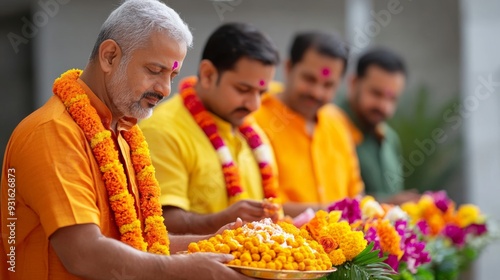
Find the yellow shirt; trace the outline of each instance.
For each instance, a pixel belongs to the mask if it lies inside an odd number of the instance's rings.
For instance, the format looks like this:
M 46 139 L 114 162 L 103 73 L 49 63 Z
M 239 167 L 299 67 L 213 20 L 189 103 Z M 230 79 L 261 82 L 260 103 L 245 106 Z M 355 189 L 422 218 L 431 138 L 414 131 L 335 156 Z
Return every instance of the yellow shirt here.
M 3 256 L 11 252 L 11 246 L 15 246 L 15 271 L 3 274 L 10 265 L 2 262 L 0 275 L 5 279 L 81 279 L 69 274 L 63 266 L 49 242 L 49 238 L 57 229 L 78 224 L 92 223 L 99 226 L 103 235 L 115 239 L 120 239 L 108 201 L 106 189 L 101 177 L 101 173 L 83 132 L 73 120 L 58 97 L 52 96 L 47 103 L 22 121 L 14 131 L 6 148 L 2 171 L 0 212 L 2 233 L 0 252 Z M 129 190 L 135 197 L 138 208 L 138 192 L 133 168 L 131 163 L 129 147 L 120 133 L 135 124 L 135 120 L 122 120 L 118 124 L 118 135 L 114 136 L 118 145 L 128 179 Z M 84 88 L 92 104 L 96 109 L 105 127 L 109 129 L 111 118 L 111 114 L 107 107 L 102 103 L 82 81 L 78 80 L 79 84 Z M 15 209 L 12 215 L 7 210 L 9 182 L 9 172 L 15 180 L 12 185 L 15 190 Z M 9 233 L 4 230 L 10 222 L 15 222 L 15 244 L 9 244 Z M 15 221 L 8 218 L 17 218 Z
M 154 167 L 162 191 L 160 201 L 164 205 L 174 206 L 192 212 L 203 214 L 215 213 L 223 210 L 229 206 L 224 177 L 221 164 L 215 150 L 207 137 L 186 108 L 180 95 L 176 95 L 156 108 L 151 118 L 141 121 L 140 126 L 148 142 Z M 247 194 L 247 198 L 261 200 L 263 196 L 261 174 L 251 149 L 242 135 L 238 132 L 234 133 L 231 125 L 212 114 L 221 136 L 230 151 L 239 171 L 241 184 Z
M 272 92 L 263 96 L 262 106 L 253 116 L 257 122 L 267 135 L 274 151 L 278 169 L 280 190 L 284 201 L 319 203 L 326 204 L 336 200 L 355 196 L 361 193 L 363 189 L 355 148 L 339 109 L 335 106 L 330 104 L 323 107 L 318 114 L 318 121 L 314 129 L 312 137 L 306 132 L 306 123 L 303 117 L 291 110 L 275 97 Z

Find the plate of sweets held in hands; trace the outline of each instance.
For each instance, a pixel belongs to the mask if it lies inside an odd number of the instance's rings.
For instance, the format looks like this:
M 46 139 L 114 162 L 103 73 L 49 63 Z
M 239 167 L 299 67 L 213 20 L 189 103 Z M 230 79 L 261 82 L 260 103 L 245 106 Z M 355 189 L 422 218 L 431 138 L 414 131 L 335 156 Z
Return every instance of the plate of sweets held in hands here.
M 299 229 L 290 223 L 284 222 L 273 223 L 271 219 L 267 218 L 257 222 L 248 223 L 237 229 L 226 230 L 222 233 L 205 240 L 189 244 L 187 253 L 210 252 L 232 254 L 235 258 L 225 265 L 247 276 L 263 279 L 317 279 L 336 271 L 332 264 L 328 255 L 320 244 L 310 238 L 307 231 Z

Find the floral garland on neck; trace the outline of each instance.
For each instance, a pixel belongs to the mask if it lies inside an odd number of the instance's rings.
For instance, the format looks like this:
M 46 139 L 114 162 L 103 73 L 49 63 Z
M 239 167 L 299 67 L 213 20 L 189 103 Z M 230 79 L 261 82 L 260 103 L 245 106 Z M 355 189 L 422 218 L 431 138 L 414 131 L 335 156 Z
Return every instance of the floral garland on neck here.
M 130 130 L 123 133 L 123 137 L 129 145 L 131 150 L 131 157 L 138 185 L 140 200 L 140 209 L 144 222 L 144 231 L 136 211 L 134 197 L 129 193 L 127 180 L 123 166 L 120 161 L 117 148 L 109 130 L 105 129 L 95 108 L 91 105 L 90 100 L 85 91 L 77 82 L 82 72 L 81 70 L 73 69 L 66 72 L 56 79 L 53 88 L 54 94 L 60 98 L 73 119 L 83 131 L 101 171 L 102 177 L 108 194 L 110 205 L 113 211 L 115 220 L 121 235 L 121 241 L 139 250 L 158 254 L 169 255 L 169 243 L 168 234 L 163 221 L 161 205 L 159 201 L 160 189 L 154 173 L 154 169 L 151 163 L 148 146 L 140 129 L 135 125 Z
M 208 138 L 216 151 L 221 164 L 226 184 L 227 193 L 230 204 L 240 200 L 244 191 L 240 181 L 239 172 L 230 152 L 229 148 L 225 145 L 224 141 L 218 132 L 217 126 L 213 118 L 205 108 L 203 104 L 197 95 L 194 87 L 197 81 L 197 77 L 188 77 L 180 82 L 180 94 L 187 109 Z M 252 151 L 258 163 L 261 175 L 263 191 L 265 199 L 275 199 L 279 196 L 277 189 L 278 185 L 277 181 L 273 173 L 271 164 L 271 155 L 268 146 L 264 144 L 262 140 L 258 134 L 247 121 L 238 128 L 246 140 Z

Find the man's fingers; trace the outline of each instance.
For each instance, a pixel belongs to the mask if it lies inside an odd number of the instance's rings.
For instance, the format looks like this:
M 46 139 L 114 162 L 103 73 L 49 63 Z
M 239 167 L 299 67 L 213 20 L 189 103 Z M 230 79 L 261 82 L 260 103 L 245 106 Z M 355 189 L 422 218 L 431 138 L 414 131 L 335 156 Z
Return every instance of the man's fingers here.
M 208 258 L 216 261 L 222 263 L 226 263 L 234 259 L 234 256 L 230 254 L 212 253 L 204 253 L 207 257 Z
M 235 222 L 230 225 L 231 230 L 232 229 L 236 229 L 242 226 L 243 226 L 243 222 L 241 218 L 238 217 Z
M 250 200 L 242 200 L 241 203 L 244 203 L 249 206 L 261 208 L 263 207 L 263 203 L 262 201 Z

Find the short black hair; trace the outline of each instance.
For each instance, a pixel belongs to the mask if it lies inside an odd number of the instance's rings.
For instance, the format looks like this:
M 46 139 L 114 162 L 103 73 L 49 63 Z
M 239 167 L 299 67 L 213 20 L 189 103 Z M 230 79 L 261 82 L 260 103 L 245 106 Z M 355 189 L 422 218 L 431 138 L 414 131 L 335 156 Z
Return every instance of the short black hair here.
M 310 32 L 305 32 L 296 34 L 290 48 L 290 62 L 292 67 L 303 59 L 303 57 L 307 50 L 311 48 L 323 55 L 342 60 L 343 62 L 343 74 L 346 71 L 349 52 L 348 46 L 338 35 L 317 31 L 312 31 Z
M 373 65 L 377 66 L 388 72 L 392 73 L 401 72 L 405 76 L 407 76 L 407 72 L 405 64 L 403 58 L 393 51 L 387 48 L 382 47 L 378 47 L 370 50 L 361 55 L 358 61 L 356 69 L 356 75 L 361 78 L 365 76 L 368 68 Z
M 211 61 L 216 68 L 220 75 L 222 72 L 233 69 L 238 60 L 245 57 L 250 59 L 259 61 L 265 65 L 277 65 L 279 62 L 279 53 L 274 45 L 269 38 L 252 25 L 245 23 L 227 23 L 216 29 L 210 36 L 205 46 L 202 54 L 202 58 Z

